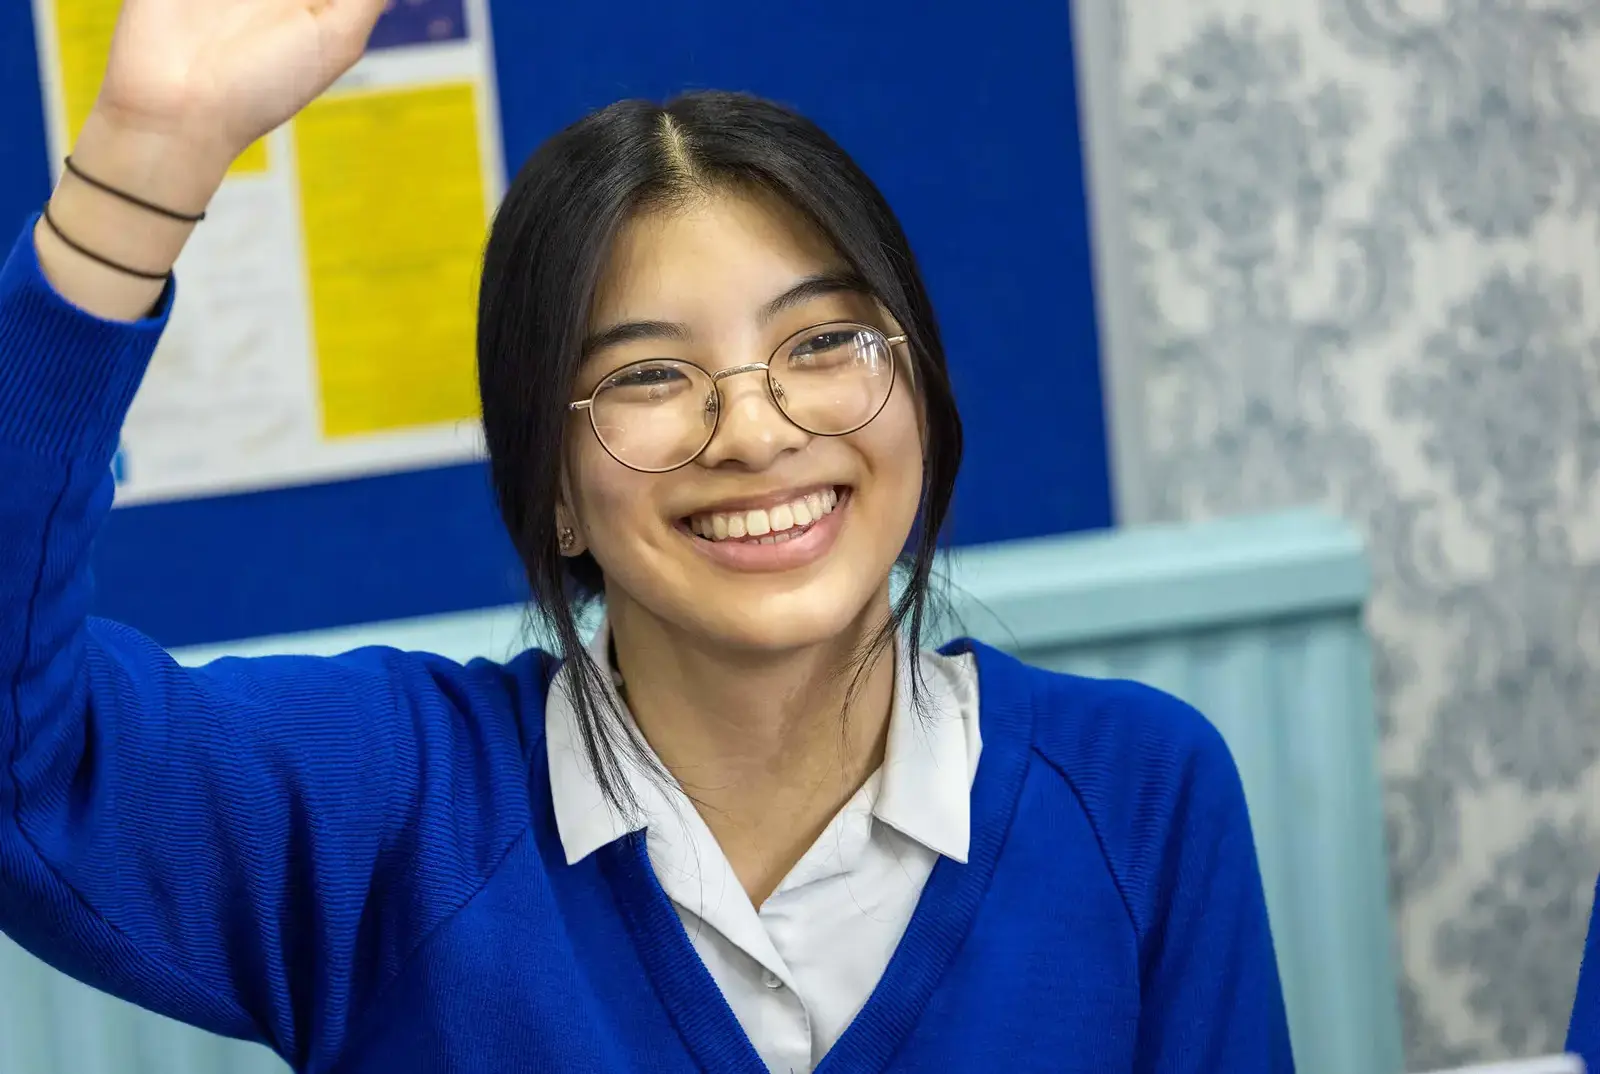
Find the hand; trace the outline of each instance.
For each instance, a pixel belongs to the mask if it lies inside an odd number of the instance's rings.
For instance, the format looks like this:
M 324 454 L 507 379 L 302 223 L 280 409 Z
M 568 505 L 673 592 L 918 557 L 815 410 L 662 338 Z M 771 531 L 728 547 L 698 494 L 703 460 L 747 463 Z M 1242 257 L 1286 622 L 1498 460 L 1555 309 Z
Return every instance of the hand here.
M 306 107 L 360 58 L 386 0 L 124 0 L 96 110 L 108 125 L 149 136 L 173 139 L 231 162 L 244 148 Z
M 386 0 L 124 0 L 115 32 L 105 80 L 72 154 L 79 165 L 104 183 L 179 212 L 196 213 L 210 201 L 231 163 L 247 146 L 303 109 L 359 59 Z M 66 175 L 51 200 L 53 218 L 78 244 L 118 263 L 159 275 L 176 262 L 192 226 L 140 209 Z M 41 221 L 34 234 L 41 266 L 62 296 L 102 318 L 133 319 L 148 311 L 161 291 L 157 281 L 121 274 L 77 253 Z
M 178 212 L 197 213 L 209 203 L 231 164 L 249 145 L 302 110 L 359 59 L 386 0 L 124 0 L 115 32 L 105 81 L 73 151 L 75 162 L 102 182 Z M 67 175 L 51 199 L 53 219 L 79 244 L 119 263 L 158 274 L 172 267 L 191 232 L 191 225 L 142 210 Z M 34 234 L 42 268 L 60 293 L 81 308 L 104 318 L 133 319 L 149 311 L 162 289 L 157 282 L 117 273 L 71 250 L 41 221 Z

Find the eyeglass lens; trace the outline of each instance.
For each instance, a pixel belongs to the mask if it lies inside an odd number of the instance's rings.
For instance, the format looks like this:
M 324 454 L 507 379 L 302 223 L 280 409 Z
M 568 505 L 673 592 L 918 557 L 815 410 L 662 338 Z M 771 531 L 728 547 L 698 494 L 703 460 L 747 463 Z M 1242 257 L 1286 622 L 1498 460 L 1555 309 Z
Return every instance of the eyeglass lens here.
M 715 433 L 721 398 L 716 380 L 695 365 L 670 358 L 632 363 L 609 376 L 595 392 L 590 409 L 594 430 L 607 451 L 625 465 L 649 472 L 662 472 L 688 463 L 702 451 Z M 881 332 L 862 325 L 836 323 L 809 328 L 786 342 L 773 357 L 768 371 L 769 391 L 782 413 L 798 427 L 816 435 L 843 435 L 865 426 L 883 408 L 892 388 L 894 375 L 892 350 Z

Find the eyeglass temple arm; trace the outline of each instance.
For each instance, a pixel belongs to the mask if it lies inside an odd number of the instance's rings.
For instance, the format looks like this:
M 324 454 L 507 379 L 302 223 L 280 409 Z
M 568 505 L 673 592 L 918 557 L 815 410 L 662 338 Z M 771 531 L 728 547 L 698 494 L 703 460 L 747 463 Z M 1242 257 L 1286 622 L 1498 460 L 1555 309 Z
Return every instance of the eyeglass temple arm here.
M 569 403 L 569 411 L 577 411 L 589 409 L 592 401 L 588 399 Z

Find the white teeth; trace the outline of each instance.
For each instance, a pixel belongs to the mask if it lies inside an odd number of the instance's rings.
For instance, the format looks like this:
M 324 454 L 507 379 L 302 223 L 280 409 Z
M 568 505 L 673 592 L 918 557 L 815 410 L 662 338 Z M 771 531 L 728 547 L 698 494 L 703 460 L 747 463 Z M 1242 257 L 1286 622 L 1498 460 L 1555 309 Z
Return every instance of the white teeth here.
M 764 544 L 776 544 L 799 535 L 788 531 L 809 526 L 830 514 L 837 507 L 838 493 L 832 488 L 828 488 L 767 509 L 701 514 L 688 519 L 688 527 L 694 534 L 713 541 L 745 539 Z

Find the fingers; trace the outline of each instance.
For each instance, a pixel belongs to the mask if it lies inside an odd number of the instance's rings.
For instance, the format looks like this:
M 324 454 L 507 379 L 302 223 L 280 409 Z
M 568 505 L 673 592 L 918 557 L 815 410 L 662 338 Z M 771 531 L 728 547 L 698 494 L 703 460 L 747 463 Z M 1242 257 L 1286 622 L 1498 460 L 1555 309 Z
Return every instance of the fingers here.
M 353 64 L 364 52 L 376 22 L 387 6 L 388 0 L 312 0 L 310 11 L 328 31 L 325 41 L 337 42 L 341 55 Z

